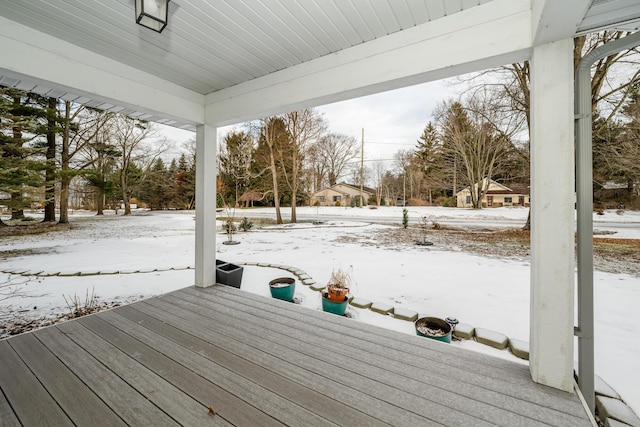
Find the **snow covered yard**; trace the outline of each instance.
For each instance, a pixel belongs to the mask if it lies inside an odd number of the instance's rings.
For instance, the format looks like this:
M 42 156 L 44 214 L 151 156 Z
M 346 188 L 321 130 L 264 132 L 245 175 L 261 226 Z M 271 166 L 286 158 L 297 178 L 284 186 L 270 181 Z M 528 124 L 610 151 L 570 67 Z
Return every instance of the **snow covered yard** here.
M 359 209 L 331 208 L 300 208 L 297 214 L 304 220 L 324 219 L 324 225 L 302 224 L 264 227 L 233 236 L 239 245 L 221 245 L 226 237 L 219 233 L 217 244 L 218 258 L 231 262 L 257 262 L 294 266 L 303 270 L 320 283 L 325 283 L 334 268 L 351 270 L 355 284 L 351 291 L 356 296 L 437 317 L 454 316 L 462 322 L 500 332 L 512 338 L 527 340 L 529 332 L 529 264 L 526 248 L 508 253 L 491 249 L 491 242 L 478 251 L 470 251 L 464 233 L 427 232 L 427 237 L 436 244 L 430 247 L 417 246 L 413 242 L 422 236 L 419 230 L 402 230 L 396 226 L 353 222 L 353 218 L 367 216 L 373 221 L 385 218 L 401 222 L 401 208 Z M 16 287 L 2 288 L 3 294 L 15 290 L 26 295 L 0 300 L 0 322 L 9 328 L 16 319 L 51 319 L 69 311 L 66 301 L 75 295 L 82 301 L 95 290 L 98 302 L 110 305 L 129 302 L 189 286 L 193 280 L 194 222 L 194 212 L 139 212 L 129 217 L 109 215 L 102 218 L 80 212 L 73 215 L 71 229 L 37 235 L 3 236 L 0 241 L 1 271 L 40 273 L 37 277 L 2 273 L 0 283 L 15 283 Z M 597 271 L 594 278 L 596 293 L 596 372 L 617 390 L 636 412 L 640 412 L 640 371 L 636 357 L 640 349 L 640 313 L 640 276 L 636 274 L 619 274 Z M 408 207 L 414 225 L 423 215 L 438 222 L 459 221 L 458 227 L 517 227 L 526 220 L 527 210 L 515 208 L 474 210 Z M 609 237 L 634 238 L 640 237 L 640 214 L 626 211 L 623 216 L 607 211 L 604 216 L 594 216 L 595 228 L 602 232 L 616 232 Z M 242 289 L 269 296 L 268 281 L 276 277 L 291 275 L 279 270 L 261 267 L 245 267 Z M 415 333 L 411 323 L 350 306 L 349 314 L 356 319 L 411 334 Z M 296 298 L 311 309 L 320 309 L 320 295 L 297 283 Z M 500 351 L 472 342 L 453 343 L 519 361 L 507 351 Z M 236 218 L 253 214 L 273 215 L 271 209 L 237 211 Z M 43 277 L 48 274 L 70 275 L 79 272 L 92 275 Z

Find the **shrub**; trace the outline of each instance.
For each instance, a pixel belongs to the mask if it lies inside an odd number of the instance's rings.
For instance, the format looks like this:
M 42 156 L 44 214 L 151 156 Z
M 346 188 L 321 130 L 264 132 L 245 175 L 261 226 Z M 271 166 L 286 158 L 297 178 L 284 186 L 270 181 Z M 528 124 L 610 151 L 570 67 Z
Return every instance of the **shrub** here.
M 223 231 L 228 235 L 232 235 L 236 230 L 237 232 L 237 228 L 231 219 L 230 219 L 226 221 L 223 226 Z
M 406 229 L 408 228 L 409 217 L 408 215 L 408 211 L 405 207 L 402 212 L 403 216 L 402 221 L 403 228 Z
M 253 228 L 253 223 L 245 217 L 244 217 L 242 221 L 240 222 L 239 227 L 241 230 L 246 232 Z

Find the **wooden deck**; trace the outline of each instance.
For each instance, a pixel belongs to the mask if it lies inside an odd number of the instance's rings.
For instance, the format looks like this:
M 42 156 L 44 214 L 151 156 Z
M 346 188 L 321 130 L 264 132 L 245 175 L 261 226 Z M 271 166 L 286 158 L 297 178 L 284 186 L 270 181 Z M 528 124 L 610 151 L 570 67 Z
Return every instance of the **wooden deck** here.
M 414 426 L 444 425 L 453 426 L 533 426 L 537 425 L 586 426 L 590 424 L 577 396 L 532 383 L 526 366 L 464 350 L 446 344 L 388 330 L 219 285 L 205 289 L 190 288 L 0 341 L 0 424 L 4 426 L 126 425 L 149 426 L 181 425 L 198 426 L 281 426 L 374 426 L 383 425 Z M 216 415 L 209 414 L 209 407 L 215 408 Z

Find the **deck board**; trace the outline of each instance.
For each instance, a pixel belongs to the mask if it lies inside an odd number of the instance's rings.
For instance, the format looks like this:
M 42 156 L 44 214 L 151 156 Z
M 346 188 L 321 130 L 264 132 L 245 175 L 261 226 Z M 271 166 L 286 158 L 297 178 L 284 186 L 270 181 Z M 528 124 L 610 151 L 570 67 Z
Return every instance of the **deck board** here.
M 377 355 L 386 361 L 393 360 L 400 366 L 404 364 L 414 368 L 413 372 L 429 373 L 430 377 L 443 376 L 446 371 L 446 378 L 454 379 L 463 386 L 476 385 L 545 407 L 582 416 L 584 411 L 573 395 L 544 386 L 532 384 L 527 367 L 519 364 L 451 346 L 435 341 L 413 337 L 343 318 L 332 319 L 323 313 L 306 310 L 296 306 L 291 307 L 277 300 L 270 304 L 265 304 L 265 299 L 251 294 L 239 300 L 225 289 L 219 289 L 225 296 L 223 305 L 219 304 L 215 310 L 228 313 L 232 311 L 240 312 L 244 315 L 254 315 L 263 317 L 260 323 L 271 320 L 293 326 L 305 332 L 305 337 L 330 337 L 336 332 L 345 338 L 341 350 L 336 343 L 332 350 L 341 351 L 343 355 L 348 356 L 353 353 L 354 347 L 363 350 L 365 356 Z M 216 303 L 216 293 L 204 293 L 194 288 L 189 288 L 178 294 L 169 294 L 159 299 L 164 300 L 177 297 L 193 301 L 188 295 L 207 301 L 207 305 Z M 398 369 L 401 374 L 404 366 Z
M 191 287 L 0 342 L 0 414 L 4 425 L 91 425 L 91 419 L 105 420 L 100 425 L 253 425 L 268 426 L 291 425 L 320 426 L 328 425 L 407 426 L 423 425 L 586 426 L 591 425 L 576 395 L 532 383 L 526 366 L 418 337 L 392 331 L 222 286 L 201 289 Z M 216 409 L 217 415 L 208 414 L 209 405 Z
M 154 311 L 146 313 L 130 308 L 118 312 L 152 330 L 162 330 L 166 337 L 171 339 L 216 363 L 230 371 L 238 373 L 247 381 L 247 389 L 233 387 L 234 392 L 240 395 L 246 395 L 260 390 L 269 393 L 273 393 L 295 402 L 300 405 L 337 423 L 353 423 L 366 421 L 367 425 L 375 426 L 380 424 L 376 419 L 343 404 L 339 404 L 314 390 L 301 386 L 285 377 L 275 374 L 264 366 L 230 352 L 221 346 L 201 339 L 196 336 L 185 335 L 183 331 L 173 326 L 181 324 L 180 319 L 176 322 L 169 319 L 163 324 L 148 314 Z M 274 410 L 263 405 L 262 409 L 284 420 L 283 408 Z M 211 370 L 200 364 L 193 369 L 204 370 L 203 375 L 211 375 Z M 305 410 L 301 415 L 308 423 L 313 419 Z M 182 323 L 183 326 L 192 329 L 194 323 Z M 272 398 L 268 394 L 263 398 L 267 401 Z M 175 357 L 184 358 L 184 353 Z M 292 410 L 286 405 L 284 410 Z M 197 331 L 193 331 L 195 335 L 200 335 Z M 257 361 L 262 364 L 263 359 Z M 219 375 L 214 378 L 219 380 Z M 254 387 L 251 382 L 256 383 Z M 136 307 L 141 308 L 142 304 Z
M 24 334 L 11 340 L 11 345 L 18 355 L 37 377 L 50 394 L 56 396 L 56 400 L 67 416 L 77 425 L 89 425 L 99 420 L 101 426 L 123 426 L 127 424 L 93 393 L 87 392 L 83 383 L 32 334 Z
M 472 414 L 487 412 L 488 422 L 516 422 L 526 415 L 531 419 L 531 424 L 563 421 L 569 426 L 574 419 L 559 411 L 549 410 L 541 411 L 538 405 L 505 394 L 501 383 L 497 391 L 458 381 L 452 381 L 449 373 L 456 368 L 445 367 L 446 373 L 434 372 L 424 375 L 422 367 L 410 367 L 403 360 L 399 359 L 390 364 L 387 355 L 389 349 L 380 349 L 381 354 L 364 353 L 364 357 L 352 358 L 355 338 L 348 338 L 346 342 L 326 341 L 318 341 L 317 335 L 318 331 L 300 331 L 289 324 L 280 324 L 272 320 L 273 316 L 268 316 L 257 319 L 260 326 L 252 326 L 248 333 L 255 332 L 262 336 L 272 336 L 275 342 L 284 342 L 286 336 L 296 339 L 296 348 L 308 356 L 313 356 L 316 361 L 320 360 L 330 363 L 336 358 L 336 351 L 340 354 L 351 371 L 358 373 L 366 371 L 372 380 L 395 387 L 398 380 L 402 380 L 402 388 L 424 399 L 441 405 L 447 413 L 451 409 Z M 250 316 L 255 316 L 258 312 L 245 305 L 232 308 L 237 313 L 235 318 L 229 311 L 219 321 L 223 321 L 227 318 L 234 318 L 231 322 L 231 331 L 235 331 L 234 324 L 241 323 Z M 172 305 L 185 307 L 190 311 L 194 310 L 193 305 L 185 304 L 174 296 L 170 295 L 156 301 L 166 300 Z M 208 315 L 225 312 L 225 307 L 215 306 L 216 302 L 207 300 L 205 305 L 216 308 L 207 310 Z M 197 301 L 190 298 L 184 301 L 194 305 Z M 486 408 L 486 404 L 495 406 L 495 402 L 499 403 L 500 407 Z M 301 320 L 294 325 L 308 325 Z M 461 374 L 469 373 L 469 368 Z M 440 409 L 432 407 L 428 411 Z M 186 294 L 180 294 L 184 299 Z M 208 316 L 203 311 L 199 313 Z M 240 311 L 244 308 L 249 311 Z M 577 409 L 582 410 L 579 405 Z
M 149 425 L 167 427 L 179 425 L 149 400 L 126 382 L 122 378 L 102 364 L 88 352 L 73 341 L 58 328 L 51 327 L 37 331 L 34 335 L 53 353 L 85 384 L 87 388 L 97 395 L 105 402 L 129 425 Z

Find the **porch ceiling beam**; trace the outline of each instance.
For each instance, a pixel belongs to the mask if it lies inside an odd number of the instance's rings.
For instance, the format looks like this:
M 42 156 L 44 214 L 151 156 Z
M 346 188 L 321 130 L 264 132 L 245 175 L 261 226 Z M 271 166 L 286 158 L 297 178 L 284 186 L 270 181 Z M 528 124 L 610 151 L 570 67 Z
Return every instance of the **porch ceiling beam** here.
M 314 106 L 454 76 L 529 58 L 531 43 L 531 13 L 530 0 L 495 0 L 459 13 L 436 20 L 293 67 L 207 95 L 207 121 L 218 126 L 226 125 L 304 107 Z
M 204 96 L 149 74 L 35 30 L 0 16 L 0 44 L 2 51 L 0 58 L 0 73 L 17 78 L 28 78 L 44 85 L 66 90 L 71 93 L 99 100 L 150 114 L 155 114 L 182 122 L 194 124 L 204 123 Z
M 593 0 L 576 0 L 568 1 L 546 0 L 532 0 L 532 37 L 534 45 L 539 45 L 558 40 L 573 38 L 590 5 Z

